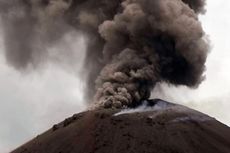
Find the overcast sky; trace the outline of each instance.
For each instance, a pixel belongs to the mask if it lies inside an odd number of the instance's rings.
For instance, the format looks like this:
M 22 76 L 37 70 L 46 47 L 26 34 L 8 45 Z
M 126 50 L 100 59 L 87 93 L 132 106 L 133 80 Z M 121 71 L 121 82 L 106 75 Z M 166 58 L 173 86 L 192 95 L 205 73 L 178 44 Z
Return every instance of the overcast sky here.
M 15 70 L 6 64 L 3 54 L 4 50 L 2 34 L 0 30 L 0 124 L 0 152 L 3 153 L 7 152 L 22 144 L 49 128 L 54 124 L 75 113 L 82 111 L 86 109 L 82 95 L 83 84 L 78 78 L 78 70 L 82 63 L 83 55 L 78 61 L 75 72 L 67 71 L 62 68 L 50 63 L 44 69 L 35 72 L 21 73 Z M 229 37 L 230 35 L 230 1 L 226 0 L 208 0 L 207 11 L 206 15 L 200 17 L 211 42 L 211 46 L 212 50 L 207 61 L 206 81 L 202 83 L 198 89 L 192 90 L 185 87 L 176 88 L 162 85 L 158 88 L 163 91 L 159 96 L 171 101 L 183 104 L 209 114 L 224 123 L 230 125 L 230 115 L 229 111 L 230 105 L 230 41 Z M 70 45 L 69 49 L 76 52 L 84 50 L 83 40 L 79 39 L 75 40 L 72 35 L 70 39 L 66 38 L 64 41 Z

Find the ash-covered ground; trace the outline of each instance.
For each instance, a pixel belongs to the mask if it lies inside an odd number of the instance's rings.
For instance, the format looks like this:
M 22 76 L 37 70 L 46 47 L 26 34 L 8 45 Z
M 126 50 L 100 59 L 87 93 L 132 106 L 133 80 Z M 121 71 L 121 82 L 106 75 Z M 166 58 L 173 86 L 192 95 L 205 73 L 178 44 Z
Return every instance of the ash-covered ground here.
M 62 122 L 53 126 L 50 130 L 38 136 L 31 141 L 20 147 L 11 153 L 230 153 L 230 128 L 219 122 L 213 118 L 201 113 L 183 106 L 166 102 L 162 100 L 157 99 L 146 101 L 141 105 L 134 108 L 124 109 L 106 109 L 100 108 L 73 115 L 72 117 L 66 119 Z

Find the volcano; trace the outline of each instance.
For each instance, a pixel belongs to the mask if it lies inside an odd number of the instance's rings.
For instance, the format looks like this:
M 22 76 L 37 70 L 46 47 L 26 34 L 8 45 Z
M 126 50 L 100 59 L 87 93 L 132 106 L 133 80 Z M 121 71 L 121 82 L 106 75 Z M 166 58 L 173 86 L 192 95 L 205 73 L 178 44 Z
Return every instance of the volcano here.
M 73 115 L 72 117 L 66 119 L 62 122 L 53 126 L 52 128 L 12 152 L 13 153 L 230 153 L 230 129 L 229 127 L 206 115 L 199 112 L 177 104 L 169 103 L 159 99 L 145 101 L 142 105 L 134 108 L 124 109 L 118 109 L 112 108 L 108 109 L 100 108 Z

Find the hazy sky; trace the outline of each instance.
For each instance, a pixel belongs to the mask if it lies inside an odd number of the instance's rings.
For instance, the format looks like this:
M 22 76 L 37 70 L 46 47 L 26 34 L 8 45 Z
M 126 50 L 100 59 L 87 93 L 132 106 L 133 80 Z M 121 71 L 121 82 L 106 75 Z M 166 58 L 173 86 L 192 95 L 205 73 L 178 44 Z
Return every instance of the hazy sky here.
M 82 62 L 83 56 L 79 58 L 74 71 L 68 70 L 64 67 L 59 67 L 52 63 L 47 64 L 45 69 L 34 72 L 21 73 L 15 70 L 6 64 L 3 54 L 4 50 L 2 34 L 0 30 L 0 117 L 0 152 L 3 153 L 11 150 L 51 127 L 55 123 L 59 122 L 77 112 L 82 111 L 86 108 L 82 95 L 83 84 L 78 78 L 79 68 Z M 207 11 L 206 15 L 200 17 L 203 23 L 205 31 L 208 33 L 212 49 L 207 62 L 206 80 L 197 90 L 191 90 L 184 87 L 177 88 L 173 87 L 167 87 L 167 85 L 162 85 L 158 88 L 165 92 L 159 96 L 171 101 L 187 105 L 210 115 L 216 118 L 226 124 L 230 125 L 230 115 L 229 111 L 230 105 L 230 41 L 229 37 L 230 35 L 230 1 L 222 0 L 215 1 L 213 0 L 208 0 Z M 69 44 L 69 50 L 76 52 L 84 50 L 83 40 L 76 38 L 72 35 L 67 37 L 62 41 Z M 61 49 L 61 46 L 50 49 L 57 51 Z

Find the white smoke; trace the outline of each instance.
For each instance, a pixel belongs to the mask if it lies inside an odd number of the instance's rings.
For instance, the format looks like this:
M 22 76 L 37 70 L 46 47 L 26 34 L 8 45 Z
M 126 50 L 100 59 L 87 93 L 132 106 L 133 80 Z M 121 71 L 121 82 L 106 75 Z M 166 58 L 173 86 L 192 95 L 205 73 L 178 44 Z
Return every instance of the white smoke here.
M 188 122 L 192 122 L 194 121 L 199 122 L 203 122 L 207 121 L 214 120 L 214 119 L 204 114 L 197 111 L 193 110 L 181 105 L 176 105 L 160 100 L 158 100 L 153 106 L 149 106 L 148 103 L 148 101 L 144 101 L 142 105 L 141 105 L 136 108 L 132 108 L 134 109 L 128 108 L 123 110 L 113 115 L 116 116 L 127 114 L 140 113 L 147 112 L 151 112 L 151 116 L 150 114 L 149 118 L 153 119 L 159 116 L 168 112 L 172 112 L 180 114 L 186 114 L 182 116 L 179 116 L 170 121 L 169 122 L 169 123 Z

